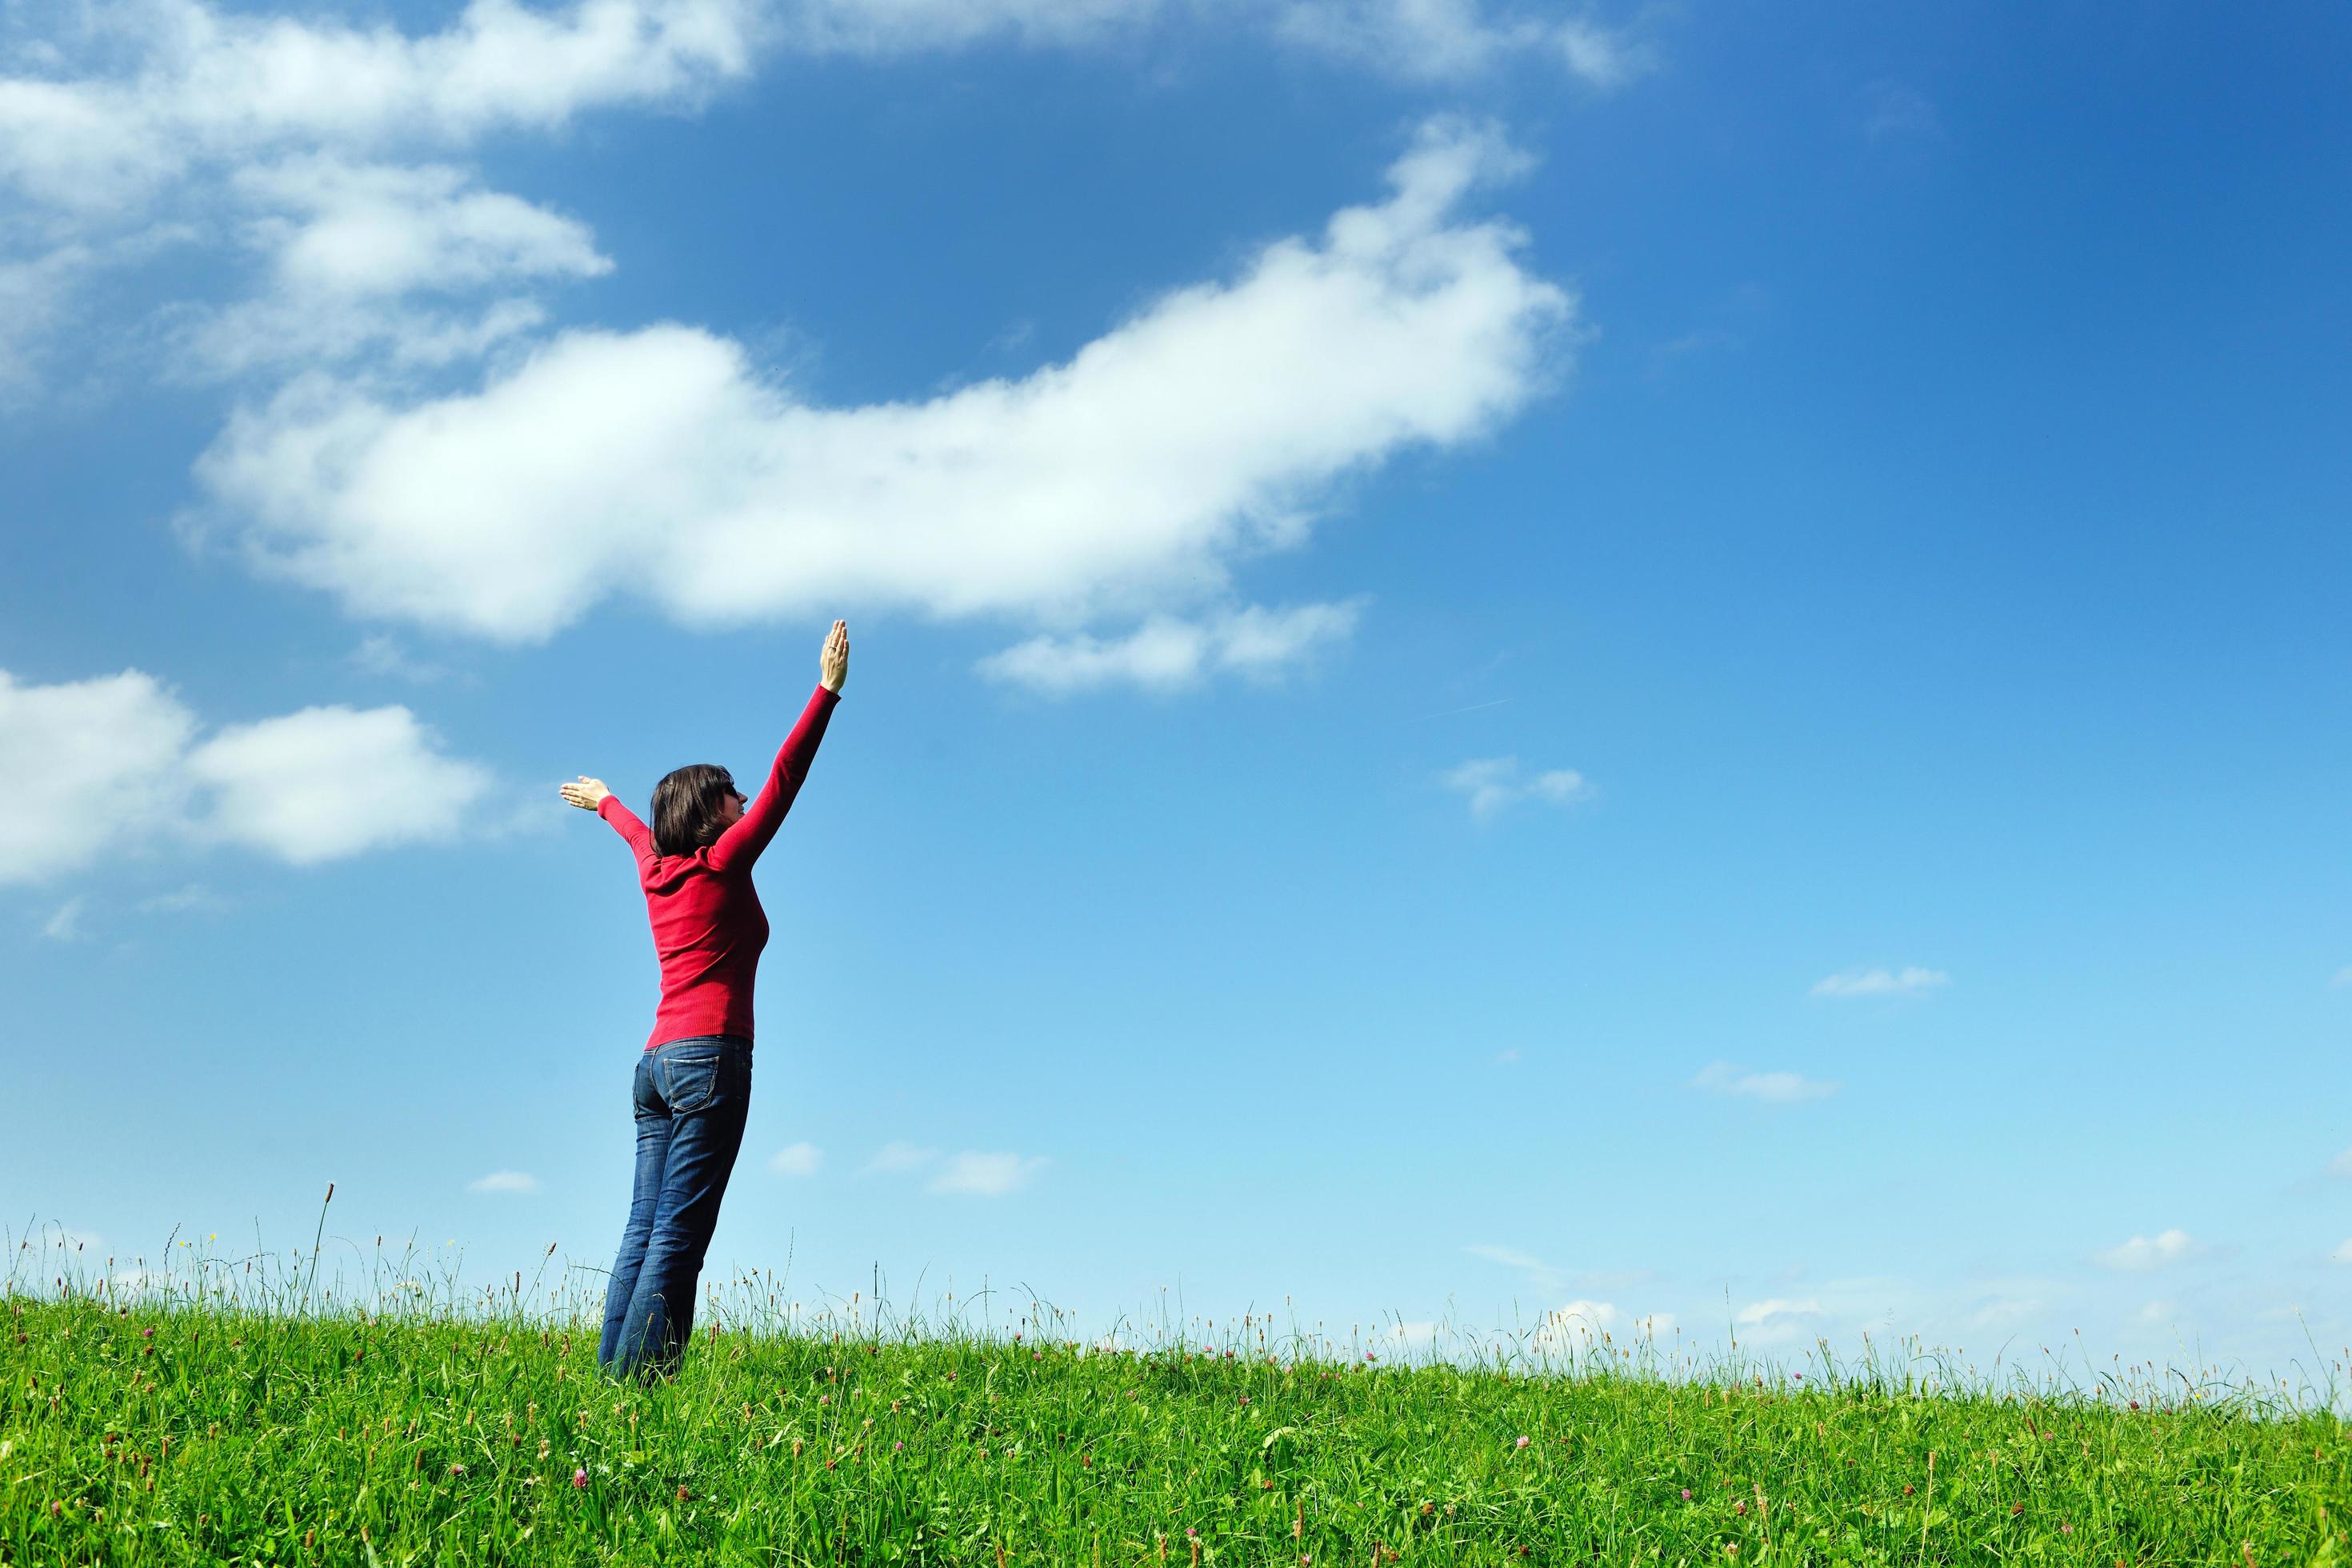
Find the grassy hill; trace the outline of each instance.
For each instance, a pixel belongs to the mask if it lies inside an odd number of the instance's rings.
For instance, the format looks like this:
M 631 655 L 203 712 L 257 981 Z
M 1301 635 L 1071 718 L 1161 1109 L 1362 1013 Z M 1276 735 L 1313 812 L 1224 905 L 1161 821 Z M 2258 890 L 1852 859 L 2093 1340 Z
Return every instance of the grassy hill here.
M 1643 1375 L 1609 1349 L 1566 1375 L 1292 1357 L 1258 1338 L 1108 1352 L 1032 1337 L 865 1337 L 856 1332 L 699 1331 L 678 1380 L 658 1389 L 617 1388 L 596 1376 L 593 1330 L 487 1316 L 275 1313 L 112 1300 L 12 1297 L 0 1351 L 0 1560 L 11 1564 L 658 1563 L 1078 1564 L 1692 1563 L 2352 1564 L 2352 1429 L 2323 1408 L 2259 1410 L 2243 1397 L 2199 1398 L 2180 1382 L 2091 1397 L 1936 1390 L 1874 1372 L 1801 1382 L 1721 1367 L 1706 1378 Z

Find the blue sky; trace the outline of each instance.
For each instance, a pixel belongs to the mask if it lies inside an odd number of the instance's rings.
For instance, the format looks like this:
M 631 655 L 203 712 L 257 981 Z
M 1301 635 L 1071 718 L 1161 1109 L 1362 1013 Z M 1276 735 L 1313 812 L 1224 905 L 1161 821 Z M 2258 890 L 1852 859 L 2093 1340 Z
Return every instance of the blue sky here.
M 553 789 L 592 773 L 635 805 L 683 762 L 761 769 L 809 690 L 824 626 L 850 619 L 853 674 L 812 781 L 768 858 L 756 1105 L 713 1259 L 793 1270 L 796 1295 L 1018 1280 L 1097 1326 L 1173 1298 L 1218 1319 L 1291 1299 L 1308 1323 L 1656 1320 L 1780 1353 L 1913 1332 L 1984 1363 L 2051 1346 L 2284 1373 L 2352 1337 L 2352 1121 L 2342 1092 L 2352 952 L 2343 905 L 2347 421 L 2345 16 L 2336 9 L 1665 7 L 1576 12 L 1431 0 L 785 0 L 272 13 L 146 1 L 0 16 L 0 969 L 16 1113 L 0 1160 L 6 1206 L 133 1256 L 185 1229 L 299 1246 L 329 1179 L 336 1234 L 456 1240 L 484 1279 L 543 1253 L 601 1268 L 627 1195 L 627 1080 L 656 976 L 625 848 Z

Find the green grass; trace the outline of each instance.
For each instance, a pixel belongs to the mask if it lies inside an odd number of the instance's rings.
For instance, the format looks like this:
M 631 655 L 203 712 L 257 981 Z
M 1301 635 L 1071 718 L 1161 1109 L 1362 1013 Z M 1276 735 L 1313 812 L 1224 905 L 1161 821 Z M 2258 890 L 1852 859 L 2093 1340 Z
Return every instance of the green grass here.
M 1080 1564 L 1662 1563 L 1939 1563 L 2352 1564 L 2352 1430 L 2326 1406 L 2191 1390 L 2183 1379 L 2083 1390 L 1960 1388 L 1874 1364 L 1784 1374 L 1729 1363 L 1693 1371 L 1600 1342 L 1556 1365 L 1503 1353 L 1482 1364 L 1397 1365 L 1306 1353 L 1306 1342 L 1254 1320 L 1213 1346 L 1177 1340 L 1108 1353 L 1054 1336 L 1050 1308 L 1020 1321 L 1023 1340 L 827 1313 L 812 1327 L 743 1279 L 667 1386 L 624 1389 L 597 1377 L 593 1325 L 522 1312 L 523 1281 L 503 1297 L 403 1280 L 362 1301 L 229 1289 L 236 1266 L 209 1262 L 168 1289 L 145 1280 L 131 1297 L 12 1281 L 0 1351 L 0 1561 L 12 1564 L 652 1563 Z

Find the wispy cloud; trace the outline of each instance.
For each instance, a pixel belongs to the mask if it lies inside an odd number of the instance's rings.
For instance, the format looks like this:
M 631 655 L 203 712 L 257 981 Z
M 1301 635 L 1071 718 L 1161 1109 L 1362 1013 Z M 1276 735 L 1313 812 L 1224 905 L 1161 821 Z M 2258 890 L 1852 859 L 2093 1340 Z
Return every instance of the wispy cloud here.
M 2332 1255 L 2334 1260 L 2339 1263 L 2352 1264 L 2352 1238 L 2347 1238 L 2336 1248 Z
M 528 1194 L 540 1191 L 541 1184 L 536 1177 L 527 1173 L 512 1170 L 499 1170 L 482 1176 L 468 1184 L 468 1190 L 478 1193 L 511 1194 Z
M 1835 1093 L 1842 1086 L 1836 1081 L 1810 1079 L 1792 1071 L 1748 1071 L 1721 1060 L 1706 1066 L 1691 1081 L 1691 1086 L 1709 1093 L 1754 1100 L 1769 1103 L 1793 1103 L 1826 1098 Z
M 2329 981 L 2329 988 L 2339 988 L 2352 984 L 2352 966 L 2347 966 L 2336 972 Z
M 940 1151 L 901 1140 L 891 1140 L 877 1152 L 861 1168 L 860 1173 L 892 1173 L 921 1169 L 932 1163 L 939 1158 Z
M 77 895 L 68 899 L 49 916 L 41 928 L 41 935 L 51 940 L 72 941 L 79 939 L 83 935 L 79 924 L 86 902 L 84 896 Z
M 1468 1254 L 1524 1274 L 1534 1289 L 1546 1296 L 1556 1294 L 1567 1287 L 1569 1280 L 1567 1272 L 1522 1249 L 1492 1244 L 1468 1244 L 1463 1249 Z
M 1913 139 L 1940 140 L 1944 129 L 1934 103 L 1916 88 L 1895 79 L 1880 79 L 1868 84 L 1862 95 L 1863 132 L 1872 142 Z
M 432 683 L 446 678 L 452 672 L 446 666 L 413 658 L 395 637 L 381 633 L 365 636 L 348 659 L 352 666 L 363 673 L 419 684 Z
M 952 1156 L 927 1185 L 929 1192 L 997 1197 L 1023 1188 L 1048 1162 L 1045 1156 L 1024 1156 L 1010 1153 L 964 1152 Z
M 1896 971 L 1885 968 L 1855 969 L 1825 977 L 1811 987 L 1812 995 L 1837 998 L 1922 994 L 1949 984 L 1951 975 L 1942 971 L 1907 965 Z
M 2352 1149 L 2347 1149 L 2329 1162 L 2326 1168 L 2327 1175 L 2352 1178 Z
M 822 1163 L 822 1150 L 808 1142 L 797 1142 L 778 1151 L 769 1161 L 769 1168 L 776 1173 L 796 1177 L 811 1176 L 816 1173 Z
M 2126 1272 L 2146 1272 L 2200 1255 L 2207 1248 L 2181 1229 L 2167 1229 L 2153 1237 L 2136 1236 L 2125 1243 L 2095 1252 L 2093 1259 L 2103 1268 Z
M 142 899 L 132 907 L 139 913 L 180 913 L 190 912 L 218 913 L 230 908 L 229 901 L 199 883 L 189 883 L 180 889 Z
M 1442 785 L 1465 795 L 1472 816 L 1484 821 L 1515 804 L 1529 800 L 1564 806 L 1591 797 L 1593 790 L 1586 779 L 1574 770 L 1558 769 L 1540 772 L 1524 771 L 1516 755 L 1467 761 L 1441 775 Z
M 988 657 L 978 665 L 982 675 L 1057 697 L 1118 685 L 1172 690 L 1196 686 L 1210 674 L 1229 673 L 1261 681 L 1273 680 L 1306 663 L 1318 649 L 1344 641 L 1354 631 L 1364 600 L 1306 604 L 1274 609 L 1253 605 L 1196 620 L 1157 616 L 1128 636 L 1103 640 L 1083 633 L 1066 637 L 1041 636 Z

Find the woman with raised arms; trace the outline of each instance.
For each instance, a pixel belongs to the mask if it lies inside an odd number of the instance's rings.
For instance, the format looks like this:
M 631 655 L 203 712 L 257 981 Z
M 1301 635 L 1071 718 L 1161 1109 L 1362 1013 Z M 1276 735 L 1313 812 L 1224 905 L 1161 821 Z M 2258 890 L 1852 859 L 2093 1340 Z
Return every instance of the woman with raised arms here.
M 599 1363 L 615 1378 L 674 1373 L 690 1330 L 698 1277 L 745 1128 L 751 1076 L 755 968 L 771 931 L 750 875 L 803 784 L 845 679 L 848 643 L 845 622 L 835 620 L 821 648 L 820 679 L 758 795 L 748 803 L 726 769 L 693 764 L 666 774 L 653 792 L 651 830 L 595 778 L 559 786 L 566 802 L 598 813 L 631 846 L 660 964 L 660 998 L 654 1026 L 635 1070 L 635 1170 L 629 1213 L 608 1288 Z

